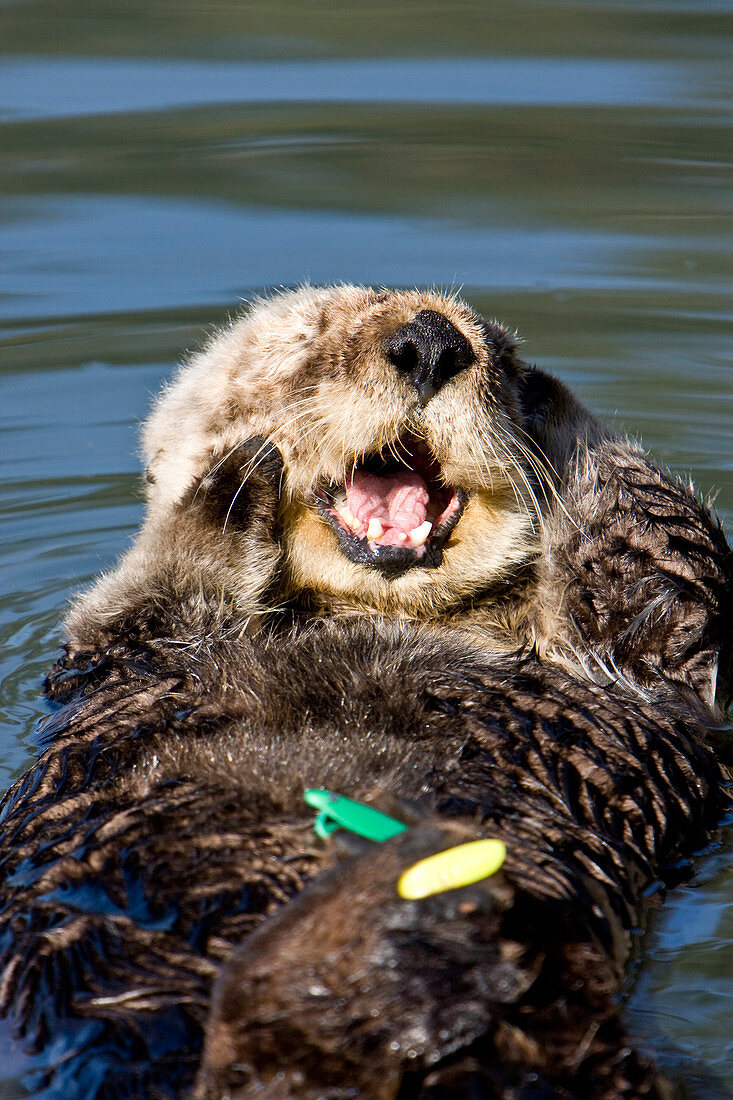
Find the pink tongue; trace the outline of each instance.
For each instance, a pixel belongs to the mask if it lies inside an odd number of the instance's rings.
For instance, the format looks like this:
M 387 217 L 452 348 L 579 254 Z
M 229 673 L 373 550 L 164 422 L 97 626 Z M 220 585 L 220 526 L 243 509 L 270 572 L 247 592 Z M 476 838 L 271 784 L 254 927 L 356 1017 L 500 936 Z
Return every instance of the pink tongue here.
M 425 522 L 429 495 L 425 481 L 420 475 L 411 471 L 390 474 L 380 477 L 358 469 L 346 483 L 346 503 L 351 513 L 366 529 L 372 519 L 378 520 L 383 526 L 385 533 L 378 541 L 382 544 L 396 544 L 405 541 L 400 536 L 405 535 Z

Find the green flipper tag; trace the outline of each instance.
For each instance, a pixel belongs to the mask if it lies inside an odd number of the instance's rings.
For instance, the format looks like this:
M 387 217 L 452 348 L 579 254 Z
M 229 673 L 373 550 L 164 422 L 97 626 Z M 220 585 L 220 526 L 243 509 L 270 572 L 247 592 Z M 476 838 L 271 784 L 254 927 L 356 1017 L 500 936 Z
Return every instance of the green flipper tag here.
M 383 842 L 407 830 L 407 826 L 393 818 L 369 806 L 340 795 L 321 789 L 308 789 L 303 793 L 306 803 L 319 811 L 314 822 L 314 830 L 319 837 L 326 839 L 340 826 L 369 840 Z

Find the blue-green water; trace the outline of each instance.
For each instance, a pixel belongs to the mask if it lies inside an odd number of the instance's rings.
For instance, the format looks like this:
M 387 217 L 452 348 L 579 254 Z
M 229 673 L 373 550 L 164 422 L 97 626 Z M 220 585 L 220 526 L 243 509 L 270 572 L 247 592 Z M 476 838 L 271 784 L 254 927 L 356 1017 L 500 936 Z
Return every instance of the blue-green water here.
M 517 326 L 526 338 L 525 355 L 561 375 L 598 411 L 637 434 L 676 469 L 691 472 L 699 488 L 718 491 L 718 509 L 733 532 L 733 372 L 731 368 L 731 153 L 733 5 L 717 0 L 495 0 L 342 0 L 198 0 L 0 0 L 0 431 L 0 673 L 3 699 L 0 782 L 6 783 L 29 760 L 41 675 L 53 659 L 65 601 L 124 548 L 141 517 L 135 425 L 177 359 L 242 300 L 269 285 L 337 281 L 458 286 L 479 309 Z M 692 1079 L 697 1058 L 733 1085 L 733 878 L 730 843 L 701 860 L 695 880 L 675 893 L 651 923 L 632 1000 L 638 1023 L 663 1045 L 676 1075 Z M 11 1067 L 0 1097 L 24 1095 Z

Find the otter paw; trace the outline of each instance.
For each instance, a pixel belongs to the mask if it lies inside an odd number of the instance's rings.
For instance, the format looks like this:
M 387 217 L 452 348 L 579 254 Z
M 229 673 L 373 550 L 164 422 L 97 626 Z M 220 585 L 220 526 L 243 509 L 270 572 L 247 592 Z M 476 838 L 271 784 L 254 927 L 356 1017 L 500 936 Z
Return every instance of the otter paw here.
M 207 1029 L 205 1052 L 196 1095 L 201 1100 L 222 1096 L 333 1097 L 359 1094 L 385 1098 L 395 1096 L 406 1073 L 421 1075 L 437 1062 L 471 1043 L 490 1026 L 500 1006 L 517 1000 L 534 980 L 534 968 L 521 965 L 521 947 L 507 943 L 500 933 L 504 915 L 513 903 L 514 889 L 500 872 L 473 884 L 410 899 L 400 896 L 398 885 L 414 865 L 476 838 L 462 827 L 446 822 L 423 824 L 336 866 L 253 934 L 232 957 L 219 977 Z

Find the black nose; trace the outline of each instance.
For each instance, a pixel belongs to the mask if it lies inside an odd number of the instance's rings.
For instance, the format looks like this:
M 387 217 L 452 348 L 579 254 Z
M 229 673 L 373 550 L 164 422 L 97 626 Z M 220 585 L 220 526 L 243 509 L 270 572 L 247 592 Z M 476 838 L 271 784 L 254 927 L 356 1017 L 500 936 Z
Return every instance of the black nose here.
M 422 310 L 413 319 L 398 330 L 388 341 L 386 349 L 388 358 L 399 371 L 405 374 L 417 391 L 420 403 L 425 405 L 448 380 L 470 365 L 475 359 L 468 341 L 458 329 L 440 313 L 432 310 Z

